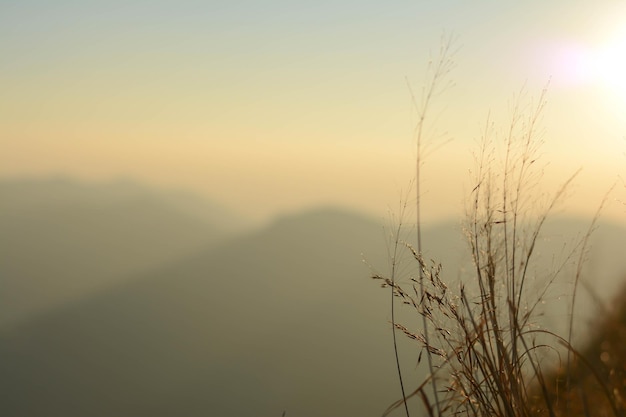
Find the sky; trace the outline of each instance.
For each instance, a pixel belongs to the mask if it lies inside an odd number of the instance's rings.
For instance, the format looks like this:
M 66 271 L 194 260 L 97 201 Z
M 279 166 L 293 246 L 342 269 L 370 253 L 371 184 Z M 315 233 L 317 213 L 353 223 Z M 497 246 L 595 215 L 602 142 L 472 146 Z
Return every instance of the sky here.
M 415 170 L 415 127 L 418 119 L 412 96 L 419 102 L 428 78 L 428 60 L 436 57 L 443 40 L 453 38 L 454 69 L 448 74 L 451 85 L 435 97 L 426 131 L 422 186 L 423 217 L 429 221 L 460 215 L 471 184 L 472 156 L 489 117 L 498 132 L 505 132 L 517 96 L 521 104 L 536 102 L 547 85 L 547 103 L 541 122 L 544 144 L 539 153 L 544 173 L 542 187 L 551 191 L 581 168 L 566 203 L 571 213 L 593 213 L 611 184 L 618 181 L 607 216 L 626 221 L 624 179 L 626 169 L 626 7 L 621 1 L 399 1 L 191 1 L 86 1 L 0 1 L 0 178 L 65 176 L 83 181 L 131 179 L 151 186 L 188 189 L 256 220 L 314 206 L 340 206 L 382 216 L 406 193 Z

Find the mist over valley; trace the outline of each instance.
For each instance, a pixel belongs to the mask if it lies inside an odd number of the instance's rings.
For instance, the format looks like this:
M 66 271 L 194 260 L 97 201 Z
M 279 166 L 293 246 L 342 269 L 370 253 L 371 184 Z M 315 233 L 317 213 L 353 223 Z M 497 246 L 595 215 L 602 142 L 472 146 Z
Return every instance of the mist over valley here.
M 2 291 L 0 301 L 0 390 L 5 393 L 0 412 L 14 417 L 39 415 L 56 416 L 243 416 L 274 415 L 315 416 L 350 415 L 377 416 L 398 397 L 389 319 L 389 293 L 368 277 L 389 272 L 389 236 L 394 223 L 343 209 L 320 208 L 283 215 L 263 226 L 247 226 L 245 220 L 228 219 L 225 212 L 212 212 L 209 202 L 203 207 L 192 197 L 123 183 L 91 184 L 65 180 L 5 180 L 0 183 L 0 234 Z M 544 229 L 527 295 L 539 294 L 547 272 L 564 263 L 564 276 L 548 294 L 542 325 L 561 327 L 566 316 L 575 258 L 567 260 L 575 238 L 586 230 L 589 220 L 556 218 Z M 584 275 L 591 293 L 582 289 L 577 330 L 583 337 L 596 309 L 592 295 L 607 301 L 620 288 L 626 265 L 620 253 L 626 245 L 626 230 L 605 222 L 596 230 Z M 460 219 L 424 226 L 425 258 L 443 263 L 442 277 L 454 286 L 465 279 L 469 259 Z M 419 350 L 413 341 L 402 339 L 400 347 L 408 372 L 424 372 L 414 367 Z M 405 285 L 415 273 L 415 262 L 405 250 L 399 265 Z M 402 320 L 409 325 L 417 323 L 414 311 L 400 310 Z M 404 236 L 411 243 L 413 234 L 409 228 Z

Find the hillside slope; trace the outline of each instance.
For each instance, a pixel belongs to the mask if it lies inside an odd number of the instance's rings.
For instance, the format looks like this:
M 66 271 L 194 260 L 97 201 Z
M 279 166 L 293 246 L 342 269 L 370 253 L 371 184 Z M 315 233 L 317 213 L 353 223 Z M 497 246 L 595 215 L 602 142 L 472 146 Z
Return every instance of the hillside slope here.
M 385 274 L 388 262 L 383 230 L 377 221 L 338 210 L 318 210 L 282 218 L 261 231 L 246 234 L 150 273 L 145 273 L 116 287 L 0 333 L 0 390 L 5 394 L 0 413 L 17 417 L 43 415 L 52 417 L 105 416 L 263 416 L 286 415 L 303 416 L 378 416 L 399 395 L 389 325 L 389 293 L 367 278 L 371 272 L 362 261 L 363 256 L 380 272 Z M 428 257 L 453 259 L 444 263 L 443 277 L 452 281 L 465 275 L 460 267 L 464 245 L 458 229 L 449 224 L 425 229 L 423 237 L 429 248 Z M 414 370 L 418 351 L 411 341 L 402 339 L 401 356 L 408 375 Z M 548 250 L 553 239 L 563 227 L 551 228 L 542 248 Z M 409 274 L 414 263 L 408 258 L 401 269 Z M 414 388 L 417 375 L 411 375 L 407 385 Z
M 131 183 L 87 184 L 58 179 L 54 180 L 0 180 L 0 288 L 0 326 L 22 320 L 33 314 L 40 313 L 75 298 L 81 297 L 115 284 L 139 272 L 158 267 L 212 244 L 223 238 L 227 232 L 218 227 L 220 218 L 215 217 L 213 223 L 188 213 L 182 205 L 190 206 L 181 198 L 175 198 Z
M 362 251 L 372 264 L 386 265 L 383 231 L 378 223 L 352 214 L 329 210 L 281 219 L 263 231 L 245 236 L 87 300 L 82 301 L 0 334 L 0 390 L 6 393 L 0 412 L 17 417 L 34 415 L 63 416 L 236 416 L 281 415 L 282 409 L 299 416 L 378 415 L 396 396 L 386 298 L 376 284 L 367 279 L 370 272 L 362 260 Z

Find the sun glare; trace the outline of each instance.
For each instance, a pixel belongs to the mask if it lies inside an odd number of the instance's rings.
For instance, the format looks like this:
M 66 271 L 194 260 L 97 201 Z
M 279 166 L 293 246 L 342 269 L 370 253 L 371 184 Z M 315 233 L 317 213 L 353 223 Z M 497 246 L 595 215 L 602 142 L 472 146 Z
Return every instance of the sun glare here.
M 619 29 L 606 32 L 600 39 L 590 40 L 559 39 L 537 48 L 540 52 L 539 58 L 541 62 L 540 67 L 546 68 L 551 76 L 554 84 L 564 88 L 581 88 L 590 87 L 598 90 L 615 106 L 622 108 L 626 105 L 626 27 L 620 27 Z
M 626 126 L 626 27 L 616 31 L 611 31 L 595 41 L 571 40 L 562 39 L 548 44 L 540 48 L 542 65 L 551 77 L 551 84 L 557 88 L 569 90 L 573 89 L 582 91 L 593 92 L 597 99 L 596 105 L 601 107 L 608 112 L 606 116 L 622 125 Z
M 594 55 L 593 69 L 596 80 L 611 92 L 622 105 L 626 104 L 626 29 L 622 29 L 619 33 L 613 35 L 607 43 L 599 47 Z

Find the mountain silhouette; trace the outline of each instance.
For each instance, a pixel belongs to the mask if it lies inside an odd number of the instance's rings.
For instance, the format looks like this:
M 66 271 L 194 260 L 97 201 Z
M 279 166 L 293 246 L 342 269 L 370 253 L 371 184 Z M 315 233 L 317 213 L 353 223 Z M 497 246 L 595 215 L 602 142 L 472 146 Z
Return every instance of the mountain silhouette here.
M 396 395 L 386 296 L 368 276 L 371 272 L 362 261 L 363 255 L 373 264 L 386 265 L 384 234 L 378 221 L 335 210 L 321 210 L 280 219 L 261 231 L 243 236 L 93 296 L 0 333 L 1 387 L 7 398 L 0 407 L 3 414 L 15 416 L 37 415 L 58 416 L 132 416 L 279 415 L 284 409 L 295 415 L 377 415 Z
M 84 184 L 64 179 L 0 181 L 0 285 L 0 326 L 22 320 L 33 314 L 41 313 L 70 299 L 84 296 L 145 270 L 163 265 L 216 242 L 228 234 L 229 230 L 221 227 L 226 221 L 217 213 L 212 217 L 207 203 L 204 218 L 192 213 L 200 211 L 201 202 L 188 197 L 159 192 L 127 182 L 100 184 Z
M 104 291 L 63 306 L 47 314 L 0 331 L 0 388 L 4 398 L 0 406 L 0 413 L 17 417 L 38 415 L 71 417 L 76 416 L 261 416 L 285 415 L 303 416 L 378 415 L 399 396 L 390 332 L 389 292 L 368 278 L 373 270 L 384 274 L 388 269 L 388 254 L 382 222 L 341 210 L 321 209 L 282 217 L 264 229 L 237 236 L 181 260 L 138 275 Z M 464 279 L 461 265 L 465 260 L 463 239 L 458 226 L 448 223 L 424 228 L 423 237 L 428 246 L 428 257 L 444 260 L 443 278 Z M 548 250 L 560 244 L 564 233 L 579 229 L 582 223 L 573 220 L 551 224 L 539 249 L 549 264 Z M 418 349 L 414 343 L 402 337 L 400 351 L 408 376 L 415 366 Z M 405 280 L 415 263 L 407 256 L 400 265 Z M 626 236 L 622 229 L 612 228 L 606 243 Z M 400 308 L 403 317 L 410 317 L 412 311 Z M 410 379 L 406 385 L 414 387 L 418 379 Z

